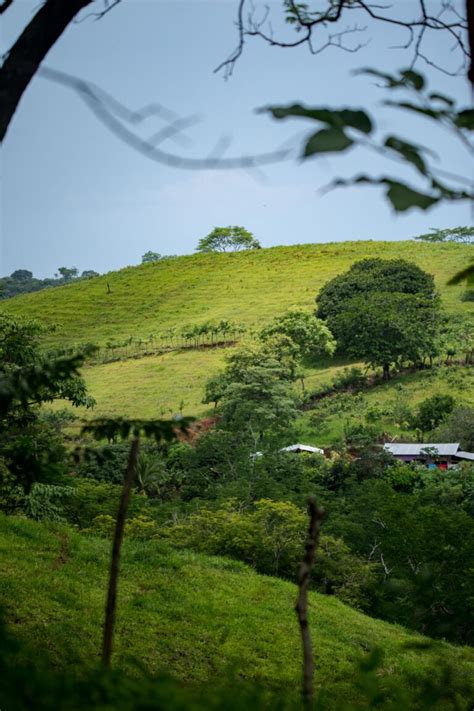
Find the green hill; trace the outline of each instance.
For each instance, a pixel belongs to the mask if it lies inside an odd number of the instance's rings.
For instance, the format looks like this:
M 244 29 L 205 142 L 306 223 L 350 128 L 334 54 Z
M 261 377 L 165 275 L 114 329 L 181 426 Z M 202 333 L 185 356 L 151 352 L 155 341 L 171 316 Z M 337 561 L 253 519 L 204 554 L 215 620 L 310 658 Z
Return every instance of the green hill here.
M 260 327 L 293 305 L 313 309 L 315 296 L 322 285 L 337 274 L 347 270 L 353 262 L 369 257 L 402 258 L 414 262 L 434 276 L 447 312 L 467 316 L 472 312 L 472 303 L 460 301 L 464 286 L 446 287 L 448 278 L 465 266 L 471 255 L 472 247 L 454 244 L 361 241 L 329 244 L 310 244 L 225 254 L 196 254 L 123 269 L 103 276 L 14 298 L 0 303 L 0 311 L 37 319 L 58 329 L 47 338 L 48 345 L 70 345 L 91 342 L 104 346 L 109 340 L 143 339 L 186 324 L 199 324 L 209 320 L 229 319 L 250 329 Z M 91 392 L 97 399 L 96 414 L 154 417 L 183 408 L 189 414 L 204 415 L 207 409 L 201 402 L 204 382 L 223 362 L 226 349 L 178 351 L 136 359 L 129 358 L 88 367 L 84 371 Z M 308 390 L 329 381 L 344 363 L 335 359 L 307 371 Z
M 114 664 L 133 669 L 133 657 L 151 671 L 165 670 L 187 682 L 217 680 L 232 672 L 241 678 L 260 682 L 268 688 L 298 689 L 300 674 L 300 640 L 293 609 L 296 589 L 291 583 L 255 574 L 250 568 L 234 561 L 169 550 L 157 542 L 129 541 L 125 543 L 120 587 Z M 0 515 L 0 604 L 6 611 L 7 621 L 35 654 L 48 654 L 56 668 L 70 668 L 77 671 L 95 665 L 98 660 L 110 542 L 88 537 L 69 528 Z M 340 709 L 342 702 L 354 702 L 358 693 L 352 684 L 355 666 L 375 645 L 385 650 L 382 665 L 377 673 L 383 688 L 412 688 L 428 675 L 433 679 L 445 664 L 453 667 L 451 685 L 471 684 L 474 677 L 474 650 L 427 640 L 402 628 L 364 616 L 333 598 L 311 593 L 310 613 L 317 667 L 316 684 L 330 689 L 331 708 Z

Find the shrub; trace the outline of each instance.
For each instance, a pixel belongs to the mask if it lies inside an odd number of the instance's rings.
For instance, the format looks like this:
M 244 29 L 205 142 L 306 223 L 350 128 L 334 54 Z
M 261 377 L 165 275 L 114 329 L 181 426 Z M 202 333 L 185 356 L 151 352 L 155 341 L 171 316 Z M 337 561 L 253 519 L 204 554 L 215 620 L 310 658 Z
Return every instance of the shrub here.
M 298 564 L 302 557 L 307 525 L 307 517 L 305 511 L 288 502 L 281 501 L 259 500 L 251 511 L 243 512 L 238 510 L 236 501 L 229 500 L 219 510 L 212 510 L 206 507 L 177 524 L 162 531 L 162 535 L 168 537 L 171 544 L 196 550 L 215 555 L 226 555 L 253 565 L 260 572 L 295 580 Z M 322 592 L 336 595 L 346 602 L 360 608 L 366 608 L 370 596 L 369 591 L 372 585 L 372 566 L 351 554 L 349 548 L 339 539 L 322 535 L 313 578 L 316 589 Z
M 74 488 L 74 494 L 63 503 L 66 520 L 82 529 L 91 527 L 95 518 L 101 515 L 107 515 L 115 518 L 121 491 L 121 487 L 113 484 L 97 482 L 86 479 L 72 479 L 71 483 Z M 142 512 L 147 503 L 145 497 L 132 493 L 129 504 L 128 517 L 132 518 Z
M 65 502 L 75 495 L 75 489 L 70 486 L 46 485 L 48 484 L 35 483 L 29 494 L 25 497 L 24 506 L 25 513 L 31 518 L 39 521 L 44 520 L 58 522 L 64 522 L 66 519 Z
M 348 388 L 359 389 L 365 387 L 367 384 L 367 377 L 362 370 L 362 369 L 356 366 L 350 366 L 345 368 L 334 377 L 333 382 L 333 386 L 337 389 L 344 389 Z

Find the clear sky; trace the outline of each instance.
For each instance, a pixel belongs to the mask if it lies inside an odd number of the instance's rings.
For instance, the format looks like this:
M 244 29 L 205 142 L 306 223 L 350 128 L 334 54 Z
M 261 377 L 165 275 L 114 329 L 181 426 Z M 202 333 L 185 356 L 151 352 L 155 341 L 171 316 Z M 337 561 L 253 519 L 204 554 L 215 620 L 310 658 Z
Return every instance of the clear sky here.
M 405 239 L 431 228 L 471 223 L 469 206 L 447 206 L 395 216 L 377 188 L 354 188 L 321 196 L 318 190 L 334 176 L 383 170 L 383 162 L 358 150 L 341 157 L 326 157 L 304 162 L 294 161 L 266 168 L 263 174 L 240 171 L 206 172 L 180 170 L 153 163 L 127 146 L 100 124 L 74 92 L 37 76 L 31 83 L 16 113 L 2 151 L 2 202 L 0 275 L 10 274 L 15 268 L 30 268 L 37 277 L 51 276 L 61 265 L 102 272 L 138 263 L 147 249 L 166 254 L 191 253 L 200 239 L 215 226 L 238 224 L 252 231 L 264 246 L 357 239 Z M 350 76 L 353 69 L 366 65 L 389 70 L 408 64 L 408 55 L 391 47 L 406 38 L 398 31 L 372 25 L 362 38 L 371 42 L 356 55 L 331 48 L 318 56 L 311 56 L 305 47 L 289 50 L 272 48 L 257 40 L 249 42 L 229 81 L 212 71 L 236 44 L 236 0 L 125 0 L 99 22 L 89 18 L 71 26 L 49 54 L 45 64 L 95 82 L 133 109 L 155 100 L 181 115 L 199 114 L 203 121 L 185 132 L 193 144 L 181 146 L 170 143 L 162 146 L 187 156 L 207 156 L 222 135 L 233 136 L 228 155 L 272 150 L 307 127 L 303 123 L 275 121 L 254 111 L 265 104 L 301 101 L 314 105 L 361 106 L 371 110 L 385 95 L 367 78 Z M 443 133 L 419 120 L 409 123 L 401 114 L 394 125 L 394 112 L 378 112 L 385 128 L 425 142 L 442 155 L 448 153 L 452 167 L 469 174 L 467 158 Z M 38 7 L 38 0 L 19 0 L 3 15 L 1 45 L 3 52 Z M 469 91 L 466 79 L 452 78 L 419 65 L 433 81 L 433 88 L 469 103 Z M 440 63 L 453 64 L 448 45 L 436 41 L 429 49 Z M 148 136 L 162 125 L 150 118 L 141 129 Z M 413 176 L 387 164 L 393 174 Z M 269 2 L 277 17 L 281 2 Z

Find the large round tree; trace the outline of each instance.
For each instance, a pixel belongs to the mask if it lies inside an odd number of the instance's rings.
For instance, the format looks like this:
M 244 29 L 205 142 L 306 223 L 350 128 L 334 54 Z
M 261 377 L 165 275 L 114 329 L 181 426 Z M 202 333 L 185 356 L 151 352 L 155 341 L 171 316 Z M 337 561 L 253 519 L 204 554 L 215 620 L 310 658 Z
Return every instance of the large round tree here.
M 324 286 L 317 298 L 317 316 L 325 319 L 338 344 L 339 351 L 362 360 L 372 367 L 382 367 L 385 379 L 389 377 L 391 365 L 405 361 L 418 362 L 434 354 L 439 325 L 439 299 L 436 295 L 433 278 L 415 265 L 403 260 L 368 259 L 354 264 L 348 272 L 337 277 Z
M 332 318 L 340 313 L 344 308 L 345 302 L 354 297 L 372 292 L 389 292 L 424 295 L 431 298 L 435 293 L 434 278 L 414 264 L 401 259 L 390 260 L 374 258 L 364 260 L 354 263 L 346 273 L 337 276 L 324 285 L 316 299 L 317 307 L 316 314 L 319 318 L 327 320 L 329 328 L 339 341 L 338 336 L 332 326 Z

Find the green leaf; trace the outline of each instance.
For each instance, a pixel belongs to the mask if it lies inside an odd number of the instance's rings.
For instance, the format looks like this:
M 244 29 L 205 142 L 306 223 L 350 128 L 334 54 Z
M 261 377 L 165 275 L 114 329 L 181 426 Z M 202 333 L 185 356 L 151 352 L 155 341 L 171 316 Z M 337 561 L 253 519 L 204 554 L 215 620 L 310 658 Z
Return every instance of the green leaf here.
M 441 196 L 431 195 L 417 191 L 405 184 L 387 177 L 379 178 L 372 178 L 366 175 L 361 175 L 348 180 L 338 179 L 332 182 L 325 190 L 328 190 L 339 187 L 346 187 L 359 184 L 380 185 L 387 185 L 386 196 L 391 203 L 396 212 L 403 212 L 414 207 L 426 210 L 441 200 Z
M 449 115 L 447 111 L 440 109 L 440 110 L 422 106 L 417 105 L 407 101 L 393 101 L 387 100 L 383 102 L 383 105 L 392 107 L 401 108 L 433 118 L 434 120 L 438 120 L 442 117 Z
M 316 153 L 336 152 L 345 150 L 353 144 L 353 140 L 346 135 L 342 130 L 334 128 L 327 128 L 319 131 L 311 136 L 305 146 L 303 157 L 306 158 Z
M 340 128 L 351 127 L 363 133 L 369 134 L 373 129 L 372 120 L 365 111 L 357 109 L 331 109 L 324 107 L 318 107 L 310 108 L 298 104 L 285 107 L 268 107 L 261 110 L 269 112 L 277 119 L 282 119 L 290 117 L 300 117 L 318 121 L 334 128 Z
M 353 72 L 354 75 L 364 75 L 373 76 L 377 78 L 385 81 L 388 88 L 394 88 L 400 86 L 400 81 L 393 75 L 388 74 L 374 69 L 369 67 L 358 69 Z
M 395 181 L 387 180 L 383 182 L 389 186 L 386 194 L 388 198 L 397 212 L 403 212 L 414 207 L 424 210 L 428 209 L 439 201 L 439 197 L 430 195 L 417 191 L 402 183 Z
M 427 171 L 426 165 L 421 155 L 418 147 L 394 136 L 389 136 L 385 141 L 384 145 L 399 154 L 407 161 L 416 167 L 421 174 L 426 175 Z
M 401 72 L 401 77 L 403 77 L 405 83 L 412 87 L 417 91 L 421 91 L 424 87 L 425 83 L 424 77 L 420 74 L 412 70 L 405 70 Z
M 138 436 L 143 435 L 149 438 L 154 438 L 158 443 L 162 441 L 171 441 L 177 438 L 177 432 L 187 432 L 190 424 L 194 418 L 187 417 L 170 420 L 131 420 L 120 418 L 99 418 L 88 422 L 81 430 L 81 434 L 89 434 L 97 440 L 106 439 L 110 440 L 118 436 L 125 439 L 131 436 Z
M 366 67 L 355 71 L 354 74 L 358 75 L 360 74 L 372 76 L 384 80 L 386 87 L 390 89 L 406 87 L 410 87 L 420 92 L 424 87 L 425 83 L 424 77 L 420 74 L 410 69 L 400 71 L 399 76 L 392 75 L 379 71 L 375 69 Z
M 455 102 L 450 98 L 442 94 L 436 93 L 430 93 L 429 95 L 429 99 L 435 101 L 440 101 L 446 104 L 451 107 L 454 106 Z
M 370 134 L 373 128 L 373 124 L 371 119 L 368 114 L 361 110 L 342 109 L 338 114 L 343 124 L 358 130 L 363 133 Z
M 456 285 L 466 280 L 468 284 L 474 284 L 474 263 L 463 270 L 457 273 L 448 281 L 448 285 Z
M 474 109 L 466 109 L 459 112 L 454 122 L 459 128 L 470 130 L 474 130 Z

